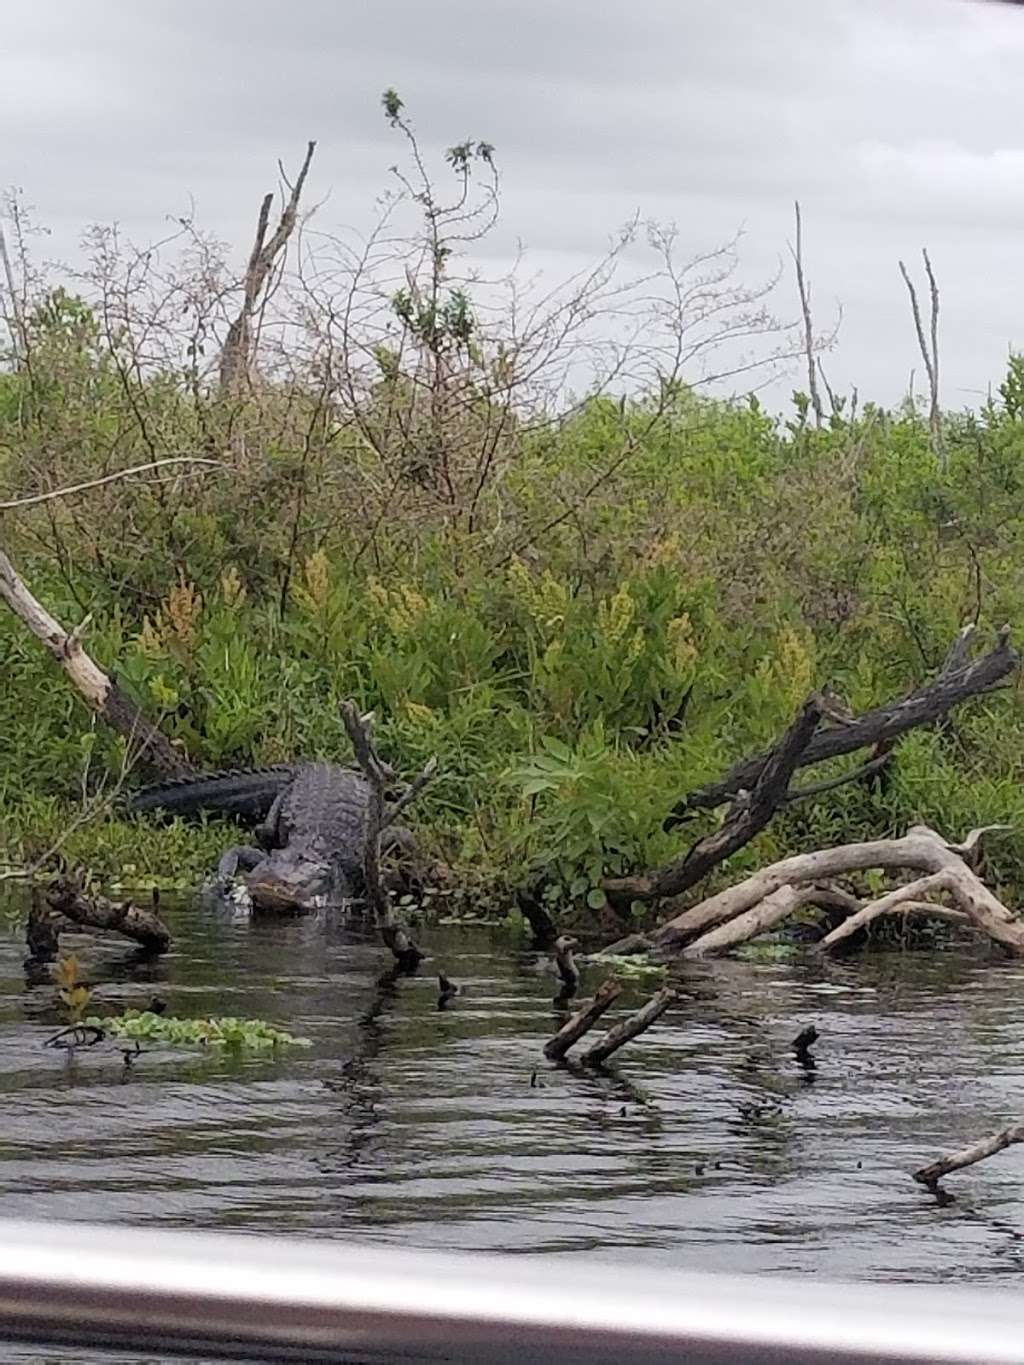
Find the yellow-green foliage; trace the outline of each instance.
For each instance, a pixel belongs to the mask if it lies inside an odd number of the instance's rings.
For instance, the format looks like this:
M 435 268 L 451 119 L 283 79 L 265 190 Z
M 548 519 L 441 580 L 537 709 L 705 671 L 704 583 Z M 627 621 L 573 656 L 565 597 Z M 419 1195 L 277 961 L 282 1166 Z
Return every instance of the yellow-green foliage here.
M 419 818 L 446 857 L 506 879 L 538 866 L 555 869 L 564 888 L 596 905 L 600 875 L 672 857 L 682 838 L 661 832 L 661 818 L 678 797 L 777 735 L 812 688 L 829 682 L 859 710 L 924 682 L 963 621 L 978 616 L 982 643 L 1006 620 L 1021 624 L 1024 575 L 1024 372 L 1015 360 L 1000 400 L 972 417 L 946 417 L 947 471 L 939 472 L 919 414 L 871 409 L 818 430 L 773 418 L 752 401 L 727 405 L 679 391 L 662 421 L 644 423 L 632 457 L 595 488 L 594 473 L 635 414 L 599 399 L 541 435 L 522 435 L 502 481 L 474 517 L 395 496 L 393 509 L 370 527 L 348 477 L 366 455 L 352 437 L 325 443 L 296 484 L 310 426 L 295 393 L 264 449 L 248 451 L 229 479 L 196 480 L 179 499 L 141 482 L 26 515 L 5 536 L 26 578 L 57 617 L 71 624 L 92 613 L 88 647 L 197 759 L 209 766 L 348 754 L 338 703 L 350 694 L 378 714 L 382 749 L 397 767 L 411 771 L 436 752 L 443 776 L 423 797 Z M 951 729 L 910 737 L 882 794 L 851 786 L 812 806 L 792 808 L 731 867 L 815 843 L 888 833 L 924 818 L 955 835 L 989 820 L 1023 825 L 1024 705 L 1011 688 L 956 713 Z M 66 825 L 86 791 L 112 780 L 121 766 L 121 744 L 94 723 L 34 640 L 7 614 L 0 615 L 5 759 L 0 770 L 0 861 L 37 857 Z M 8 478 L 22 478 L 19 441 L 52 441 L 81 462 L 111 438 L 99 404 L 119 404 L 120 463 L 144 453 L 97 339 L 77 314 L 61 325 L 78 347 L 59 351 L 58 379 L 34 391 L 31 431 L 9 376 L 0 395 L 0 438 Z M 123 881 L 193 881 L 226 839 L 223 829 L 132 824 L 106 816 L 72 832 L 61 851 Z M 166 374 L 146 395 L 174 449 L 191 448 L 191 421 Z M 1017 837 L 999 851 L 997 873 L 1021 880 Z

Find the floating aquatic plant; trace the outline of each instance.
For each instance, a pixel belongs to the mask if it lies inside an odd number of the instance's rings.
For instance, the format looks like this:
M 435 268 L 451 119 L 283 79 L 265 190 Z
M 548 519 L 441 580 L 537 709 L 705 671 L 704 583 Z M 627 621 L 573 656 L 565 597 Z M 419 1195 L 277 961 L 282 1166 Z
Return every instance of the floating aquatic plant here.
M 210 1048 L 269 1050 L 287 1046 L 311 1047 L 311 1040 L 294 1036 L 261 1020 L 226 1016 L 197 1019 L 182 1019 L 147 1011 L 127 1010 L 124 1014 L 107 1018 L 91 1017 L 83 1022 L 87 1025 L 101 1028 L 109 1035 L 143 1041 Z

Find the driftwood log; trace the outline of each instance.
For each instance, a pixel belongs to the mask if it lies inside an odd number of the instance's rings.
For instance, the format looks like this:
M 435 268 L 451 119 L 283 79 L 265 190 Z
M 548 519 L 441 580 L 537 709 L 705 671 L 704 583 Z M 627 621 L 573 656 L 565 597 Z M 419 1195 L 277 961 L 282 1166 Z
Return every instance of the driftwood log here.
M 948 1156 L 937 1160 L 913 1172 L 913 1179 L 933 1189 L 942 1177 L 950 1173 L 977 1163 L 1013 1145 L 1024 1141 L 1024 1124 L 1016 1124 L 1007 1127 Z
M 750 909 L 709 931 L 684 950 L 683 956 L 697 958 L 721 954 L 768 931 L 805 905 L 812 905 L 829 910 L 836 910 L 850 917 L 859 910 L 860 903 L 855 896 L 836 887 L 812 883 L 805 885 L 782 885 Z
M 950 844 L 929 827 L 915 826 L 903 838 L 856 843 L 789 857 L 766 867 L 737 884 L 684 911 L 647 935 L 647 942 L 660 954 L 697 957 L 745 942 L 801 903 L 850 904 L 850 898 L 837 888 L 828 888 L 829 880 L 873 869 L 924 874 L 916 881 L 860 908 L 848 917 L 823 940 L 822 947 L 828 951 L 878 916 L 912 906 L 929 914 L 948 915 L 948 908 L 931 904 L 924 898 L 933 893 L 947 893 L 970 923 L 1012 956 L 1024 956 L 1024 925 L 983 883 L 965 860 L 973 855 L 985 830 L 974 830 L 961 845 Z M 781 896 L 785 888 L 800 888 L 800 895 Z
M 721 828 L 697 841 L 685 854 L 659 870 L 605 880 L 603 887 L 612 903 L 647 902 L 677 896 L 701 882 L 714 867 L 746 844 L 769 823 L 778 808 L 794 800 L 817 795 L 878 771 L 888 757 L 891 744 L 908 730 L 940 722 L 952 708 L 997 686 L 1020 662 L 1009 642 L 1009 627 L 1002 628 L 994 648 L 973 663 L 967 659 L 974 626 L 966 626 L 955 639 L 937 676 L 931 683 L 898 700 L 857 716 L 843 717 L 821 697 L 811 697 L 782 739 L 770 750 L 737 763 L 723 778 L 688 795 L 666 818 L 665 829 L 675 828 L 694 812 L 731 804 Z M 803 788 L 789 788 L 794 771 L 871 746 L 876 756 L 847 774 Z M 819 729 L 824 716 L 832 723 Z
M 88 616 L 71 632 L 66 631 L 34 596 L 20 577 L 6 554 L 0 549 L 0 597 L 57 661 L 88 706 L 127 740 L 140 761 L 163 775 L 182 776 L 193 770 L 187 757 L 173 746 L 164 734 L 146 718 L 136 704 L 95 662 L 82 647 L 82 639 L 89 622 Z
M 54 960 L 59 952 L 59 937 L 62 932 L 101 931 L 113 932 L 132 940 L 153 953 L 165 953 L 171 946 L 171 934 L 155 910 L 137 905 L 130 901 L 114 902 L 100 895 L 88 894 L 72 880 L 63 878 L 44 888 L 39 888 L 34 896 L 26 933 L 30 955 L 34 961 L 43 962 Z

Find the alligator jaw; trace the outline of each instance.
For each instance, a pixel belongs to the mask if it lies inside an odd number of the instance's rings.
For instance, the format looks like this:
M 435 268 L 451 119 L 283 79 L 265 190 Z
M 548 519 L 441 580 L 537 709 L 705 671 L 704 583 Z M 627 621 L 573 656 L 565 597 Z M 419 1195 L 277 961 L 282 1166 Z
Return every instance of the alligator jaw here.
M 304 892 L 269 878 L 261 880 L 258 876 L 247 881 L 247 891 L 254 909 L 259 910 L 282 912 L 298 912 L 315 910 L 324 907 L 328 902 L 328 896 L 322 892 Z
M 246 887 L 254 909 L 281 912 L 297 912 L 317 910 L 331 905 L 344 903 L 352 894 L 346 879 L 336 867 L 303 861 L 292 863 L 287 860 L 287 854 L 277 853 L 272 855 L 245 878 Z

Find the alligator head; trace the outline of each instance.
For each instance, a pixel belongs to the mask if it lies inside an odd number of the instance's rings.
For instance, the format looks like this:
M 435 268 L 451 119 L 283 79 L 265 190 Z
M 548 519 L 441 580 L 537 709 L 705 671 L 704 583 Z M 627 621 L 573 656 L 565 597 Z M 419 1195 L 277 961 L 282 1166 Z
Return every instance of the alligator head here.
M 328 861 L 312 854 L 289 848 L 272 852 L 246 877 L 246 884 L 254 908 L 269 910 L 311 910 L 352 897 L 353 888 L 340 868 Z

